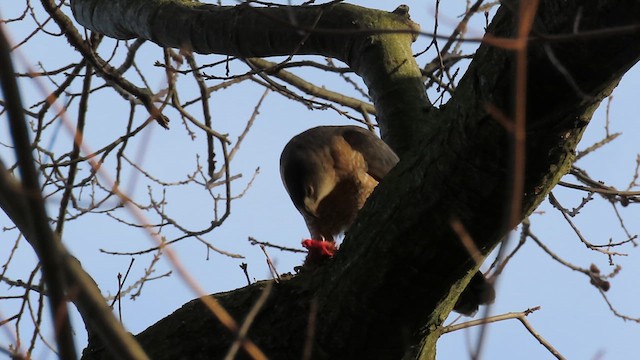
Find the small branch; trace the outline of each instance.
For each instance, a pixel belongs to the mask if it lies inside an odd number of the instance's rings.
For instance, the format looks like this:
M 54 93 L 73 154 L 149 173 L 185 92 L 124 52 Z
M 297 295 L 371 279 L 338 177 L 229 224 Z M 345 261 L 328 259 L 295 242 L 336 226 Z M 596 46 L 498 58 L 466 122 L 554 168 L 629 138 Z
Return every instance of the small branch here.
M 524 316 L 518 317 L 518 319 L 525 327 L 530 333 L 533 336 L 553 355 L 559 360 L 563 360 L 566 358 L 560 354 L 554 347 L 535 330 Z
M 617 317 L 622 319 L 626 321 L 632 321 L 638 323 L 640 323 L 640 317 L 636 317 L 636 318 L 625 315 L 617 311 L 609 300 L 604 290 L 599 288 L 599 291 L 611 312 Z
M 614 255 L 621 256 L 627 256 L 627 254 L 606 250 L 594 245 L 586 239 L 578 228 L 571 220 L 567 212 L 559 203 L 553 194 L 554 193 L 549 193 L 549 200 L 552 205 L 561 213 L 567 222 L 584 245 L 589 249 L 597 251 L 610 256 Z
M 155 98 L 149 91 L 138 87 L 122 77 L 118 70 L 114 68 L 102 59 L 90 48 L 76 28 L 73 26 L 73 22 L 68 18 L 52 0 L 40 0 L 49 15 L 50 15 L 60 28 L 70 44 L 88 61 L 93 65 L 102 78 L 138 98 L 148 111 L 151 117 L 157 121 L 163 128 L 168 128 L 169 119 L 155 106 L 154 102 Z
M 533 240 L 540 248 L 555 260 L 566 267 L 574 271 L 580 272 L 586 275 L 590 279 L 590 283 L 594 286 L 600 290 L 607 291 L 610 287 L 610 283 L 606 280 L 606 276 L 601 275 L 599 269 L 595 265 L 591 265 L 590 269 L 587 269 L 576 266 L 561 258 L 556 254 L 550 250 L 547 246 L 543 244 L 541 240 L 528 229 L 527 230 L 527 236 Z
M 521 312 L 511 312 L 482 319 L 475 320 L 462 323 L 458 324 L 450 325 L 443 327 L 439 330 L 441 334 L 445 334 L 463 329 L 469 328 L 482 325 L 493 323 L 495 322 L 527 316 L 532 313 L 541 309 L 540 305 L 532 308 L 527 309 Z
M 121 279 L 121 274 L 118 274 L 118 291 L 111 304 L 110 306 L 112 309 L 114 305 L 116 300 L 120 301 L 122 293 L 122 287 L 128 276 L 135 260 L 135 258 L 132 258 L 129 265 L 124 277 L 124 279 Z M 122 323 L 121 318 L 120 321 Z
M 251 58 L 246 60 L 254 67 L 287 83 L 294 86 L 306 94 L 339 104 L 353 109 L 357 111 L 363 108 L 370 114 L 376 115 L 376 110 L 374 106 L 370 104 L 354 98 L 317 86 L 287 71 L 281 69 L 281 65 L 258 58 Z
M 531 335 L 553 355 L 556 359 L 565 360 L 565 357 L 560 354 L 556 349 L 533 328 L 526 318 L 530 314 L 541 309 L 540 305 L 521 312 L 513 312 L 481 319 L 444 327 L 439 330 L 441 334 L 444 334 L 463 329 L 511 319 L 515 319 L 519 320 Z
M 307 325 L 307 332 L 304 345 L 302 360 L 310 360 L 311 358 L 313 347 L 315 335 L 317 319 L 318 311 L 318 304 L 316 299 L 312 299 L 310 303 L 309 315 Z
M 0 82 L 7 106 L 10 134 L 15 146 L 14 150 L 20 172 L 23 200 L 29 215 L 26 221 L 33 236 L 28 240 L 34 249 L 42 265 L 43 276 L 49 293 L 49 299 L 51 313 L 56 329 L 55 333 L 58 343 L 60 359 L 75 359 L 77 355 L 67 307 L 66 289 L 63 271 L 63 258 L 56 244 L 57 240 L 50 228 L 38 177 L 25 118 L 22 111 L 23 107 L 10 53 L 10 47 L 3 29 L 0 27 L 0 64 Z
M 640 191 L 624 191 L 608 188 L 602 188 L 605 186 L 601 184 L 601 187 L 591 187 L 568 183 L 563 181 L 561 181 L 557 184 L 565 187 L 584 191 L 594 193 L 598 193 L 603 195 L 607 195 L 607 197 L 612 196 L 632 197 L 636 197 L 640 196 Z
M 263 242 L 256 239 L 250 236 L 248 239 L 252 246 L 253 245 L 259 245 L 261 246 L 274 248 L 283 251 L 287 251 L 297 253 L 306 253 L 307 251 L 299 249 L 287 247 L 270 243 L 268 242 Z
M 242 270 L 247 280 L 249 286 L 250 284 L 251 286 L 251 281 L 248 272 L 248 264 L 243 262 L 239 266 Z
M 276 282 L 280 282 L 282 280 L 281 279 L 275 267 L 268 254 L 264 245 L 260 245 L 260 247 L 264 254 L 266 258 L 266 261 L 272 275 L 272 276 Z
M 502 259 L 497 258 L 490 268 L 496 268 L 493 272 L 490 277 L 495 282 L 495 278 L 501 274 L 504 270 L 507 265 L 510 261 L 526 242 L 528 230 L 530 225 L 528 218 L 522 221 L 522 226 L 523 228 L 519 237 L 519 241 L 515 248 L 508 254 Z M 502 246 L 506 245 L 503 241 Z
M 237 335 L 236 339 L 224 359 L 227 360 L 233 360 L 241 346 L 246 340 L 246 336 L 253 322 L 261 309 L 264 305 L 268 297 L 271 292 L 273 286 L 273 282 L 269 281 L 263 290 L 259 298 L 258 298 L 245 319 Z

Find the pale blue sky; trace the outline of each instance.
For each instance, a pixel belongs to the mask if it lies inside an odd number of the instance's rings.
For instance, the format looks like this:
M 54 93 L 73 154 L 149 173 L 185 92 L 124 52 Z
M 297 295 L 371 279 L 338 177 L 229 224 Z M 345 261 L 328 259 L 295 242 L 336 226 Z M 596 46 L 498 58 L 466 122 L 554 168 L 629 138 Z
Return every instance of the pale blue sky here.
M 264 279 L 270 277 L 261 249 L 248 244 L 247 236 L 300 249 L 300 240 L 308 235 L 304 222 L 290 202 L 279 178 L 278 161 L 281 149 L 292 136 L 313 126 L 348 123 L 331 110 L 311 111 L 274 93 L 269 93 L 251 131 L 232 164 L 232 174 L 243 173 L 243 178 L 233 183 L 233 194 L 241 192 L 257 167 L 261 170 L 245 197 L 233 203 L 232 214 L 223 227 L 203 236 L 216 247 L 243 255 L 245 259 L 233 259 L 211 252 L 208 261 L 206 249 L 192 238 L 172 246 L 180 260 L 208 293 L 231 290 L 246 285 L 246 280 L 238 265 L 247 261 L 252 279 Z M 570 271 L 554 261 L 529 240 L 510 264 L 500 280 L 496 304 L 491 309 L 492 315 L 520 310 L 540 305 L 542 309 L 528 317 L 535 329 L 569 359 L 624 359 L 637 352 L 636 339 L 640 338 L 640 324 L 625 322 L 613 316 L 597 291 L 583 274 Z M 130 258 L 102 254 L 97 250 L 126 251 L 145 249 L 154 244 L 144 232 L 126 227 L 105 216 L 91 215 L 66 225 L 64 242 L 97 281 L 105 295 L 117 292 L 116 273 L 126 271 Z M 624 189 L 632 177 L 636 156 L 640 152 L 637 91 L 640 84 L 640 70 L 636 67 L 627 74 L 614 94 L 610 116 L 610 132 L 624 131 L 624 135 L 600 151 L 581 160 L 577 165 L 587 170 L 593 178 Z M 128 151 L 130 158 L 142 156 L 145 169 L 165 181 L 179 181 L 195 169 L 196 153 L 201 155 L 200 163 L 204 165 L 204 136 L 191 142 L 177 116 L 168 131 L 154 125 L 134 140 Z M 137 300 L 123 299 L 123 319 L 129 331 L 138 333 L 196 296 L 175 273 L 171 277 L 147 283 Z M 606 256 L 585 249 L 559 213 L 545 201 L 539 210 L 546 214 L 532 216 L 532 230 L 551 248 L 570 262 L 582 267 L 595 263 L 605 273 L 610 271 Z M 245 82 L 213 95 L 210 101 L 215 129 L 236 140 L 264 90 L 253 84 Z M 490 325 L 483 359 L 546 359 L 552 357 L 515 319 Z M 129 110 L 126 103 L 106 90 L 91 98 L 91 113 L 86 141 L 94 151 L 121 134 Z M 211 218 L 211 201 L 204 187 L 167 188 L 168 214 L 193 229 L 206 227 Z M 624 269 L 613 281 L 608 295 L 618 310 L 631 316 L 640 316 L 638 249 L 629 246 L 619 251 L 629 252 L 629 257 L 615 259 Z M 574 220 L 590 242 L 601 244 L 612 238 L 614 242 L 624 240 L 609 204 L 597 197 Z M 49 37 L 39 35 L 19 52 L 32 67 L 41 61 L 50 69 L 79 57 L 69 52 L 65 41 L 59 39 L 51 46 Z M 461 331 L 443 336 L 439 344 L 439 359 L 463 359 L 468 352 L 469 333 L 476 333 Z M 461 2 L 441 1 L 440 33 L 449 34 L 463 12 Z M 34 261 L 31 249 L 23 243 L 8 274 L 12 278 L 26 279 Z M 411 6 L 411 16 L 427 32 L 433 27 L 433 6 L 419 1 L 404 1 Z M 122 184 L 131 197 L 143 202 L 148 199 L 146 181 L 129 170 Z M 579 148 L 583 148 L 603 138 L 605 114 L 602 106 L 597 112 Z M 284 253 L 272 249 L 268 252 L 282 274 L 302 262 L 303 255 Z M 138 63 L 146 67 L 163 58 L 156 44 L 144 44 Z M 553 191 L 565 207 L 575 207 L 584 194 L 557 188 Z M 632 234 L 640 233 L 640 210 L 631 206 L 622 213 Z M 304 76 L 332 89 L 350 89 L 323 73 L 315 72 Z M 14 232 L 0 232 L 0 261 L 4 263 L 5 257 L 16 236 Z M 137 257 L 129 279 L 133 281 L 139 278 L 151 261 L 151 255 Z M 164 86 L 164 72 L 157 68 L 146 71 L 150 86 L 158 90 Z M 69 135 L 62 129 L 55 139 L 51 130 L 48 135 L 53 148 L 69 149 Z M 189 75 L 179 79 L 183 100 L 194 97 L 195 86 Z M 43 97 L 33 86 L 31 80 L 21 80 L 27 104 Z M 13 0 L 0 5 L 1 16 L 12 17 L 21 9 L 22 2 Z M 14 40 L 21 40 L 31 28 L 12 23 L 8 28 Z M 480 21 L 470 25 L 470 36 L 482 36 L 484 24 Z M 172 265 L 163 259 L 156 269 L 156 275 L 171 270 Z M 8 302 L 0 302 L 0 319 L 13 311 Z M 0 159 L 10 163 L 12 156 L 9 149 L 0 146 Z M 6 120 L 0 123 L 0 142 L 7 143 Z M 78 322 L 78 347 L 85 346 L 83 326 Z M 413 48 L 421 51 L 430 39 L 420 38 Z M 0 346 L 5 347 L 10 343 L 9 337 L 0 332 Z M 381 7 L 379 1 L 356 1 L 365 6 Z M 53 215 L 57 211 L 57 195 L 49 203 Z M 0 227 L 9 226 L 6 216 L 0 213 Z M 147 115 L 140 109 L 135 117 L 138 124 Z M 200 57 L 200 63 L 212 62 L 219 57 Z M 387 2 L 383 9 L 392 11 L 396 5 Z M 160 198 L 162 189 L 154 187 L 152 193 Z M 103 57 L 113 46 L 104 44 Z M 8 287 L 0 283 L 0 297 Z M 421 64 L 431 59 L 424 56 L 418 59 Z M 238 65 L 235 69 L 240 72 L 247 70 Z M 570 176 L 565 181 L 575 182 Z

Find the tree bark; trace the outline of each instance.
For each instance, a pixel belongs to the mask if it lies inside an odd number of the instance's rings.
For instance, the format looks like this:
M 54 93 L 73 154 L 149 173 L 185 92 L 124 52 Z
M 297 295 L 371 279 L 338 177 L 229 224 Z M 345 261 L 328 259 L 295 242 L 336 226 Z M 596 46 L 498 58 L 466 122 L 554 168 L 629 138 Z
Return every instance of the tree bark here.
M 640 15 L 640 3 L 633 1 L 541 1 L 528 46 L 527 94 L 515 93 L 515 52 L 483 43 L 450 102 L 439 109 L 433 108 L 427 99 L 410 47 L 412 25 L 400 10 L 394 14 L 345 5 L 259 9 L 243 5 L 235 7 L 189 6 L 167 1 L 107 1 L 76 0 L 71 2 L 79 23 L 114 37 L 144 37 L 164 46 L 185 47 L 198 52 L 250 57 L 296 53 L 329 55 L 344 61 L 363 77 L 373 95 L 384 137 L 401 156 L 401 161 L 370 197 L 333 261 L 314 273 L 304 273 L 275 284 L 247 336 L 273 359 L 300 359 L 307 339 L 309 311 L 317 311 L 312 340 L 314 359 L 400 359 L 410 347 L 423 339 L 421 358 L 434 360 L 439 327 L 478 267 L 450 225 L 456 220 L 463 225 L 484 257 L 508 233 L 513 170 L 511 133 L 487 112 L 488 105 L 513 119 L 515 96 L 526 96 L 526 153 L 525 174 L 520 219 L 532 212 L 570 166 L 576 146 L 596 107 L 640 56 L 639 28 L 635 24 Z M 196 298 L 136 337 L 152 359 L 221 359 L 235 339 Z M 244 318 L 264 288 L 265 282 L 213 296 L 238 320 Z M 504 1 L 487 32 L 494 38 L 515 38 L 518 21 L 517 2 Z M 87 359 L 110 358 L 107 353 L 94 346 L 84 354 Z M 169 8 L 173 16 L 164 16 L 162 6 Z M 288 22 L 292 13 L 297 20 L 296 26 Z M 135 11 L 133 3 L 147 5 Z M 379 29 L 404 31 L 391 33 Z

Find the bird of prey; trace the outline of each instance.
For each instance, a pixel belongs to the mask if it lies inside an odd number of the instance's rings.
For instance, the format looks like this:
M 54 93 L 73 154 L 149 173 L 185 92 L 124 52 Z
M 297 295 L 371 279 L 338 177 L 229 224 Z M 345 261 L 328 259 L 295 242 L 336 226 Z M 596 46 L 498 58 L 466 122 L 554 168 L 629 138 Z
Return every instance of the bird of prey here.
M 388 145 L 371 132 L 356 126 L 320 126 L 305 131 L 291 139 L 282 152 L 280 160 L 280 171 L 283 182 L 295 206 L 302 215 L 309 230 L 311 238 L 301 243 L 309 250 L 302 270 L 313 270 L 336 253 L 335 236 L 347 230 L 376 186 L 399 161 L 398 157 Z M 477 310 L 479 304 L 492 302 L 495 295 L 492 287 L 479 271 L 456 305 L 456 311 L 469 315 Z
M 379 182 L 398 162 L 398 157 L 383 141 L 371 132 L 356 126 L 323 126 L 310 129 L 292 138 L 283 150 L 280 160 L 280 169 L 283 182 L 295 206 L 302 215 L 310 232 L 311 240 L 325 241 L 333 245 L 336 235 L 346 230 L 355 219 L 358 212 Z

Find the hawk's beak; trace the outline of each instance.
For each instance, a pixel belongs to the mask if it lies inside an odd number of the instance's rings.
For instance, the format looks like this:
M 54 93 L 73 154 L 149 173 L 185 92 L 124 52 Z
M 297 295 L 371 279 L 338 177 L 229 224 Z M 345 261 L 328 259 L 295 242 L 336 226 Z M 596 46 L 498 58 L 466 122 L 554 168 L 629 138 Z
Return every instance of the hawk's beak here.
M 305 197 L 304 200 L 305 210 L 306 208 L 307 212 L 315 217 L 317 217 L 317 210 L 318 204 L 319 202 L 309 197 Z

